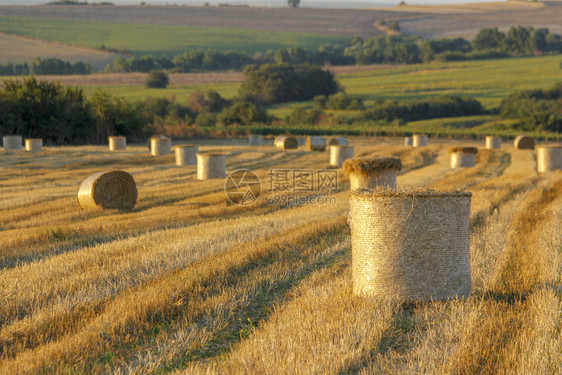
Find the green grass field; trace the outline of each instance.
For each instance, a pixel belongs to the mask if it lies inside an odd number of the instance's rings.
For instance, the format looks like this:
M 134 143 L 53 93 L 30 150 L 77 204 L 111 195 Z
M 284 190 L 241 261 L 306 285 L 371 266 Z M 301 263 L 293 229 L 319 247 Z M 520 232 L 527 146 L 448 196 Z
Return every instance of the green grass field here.
M 140 56 L 148 55 L 172 57 L 188 50 L 214 48 L 218 50 L 244 52 L 251 53 L 296 46 L 314 50 L 323 44 L 341 42 L 350 38 L 341 36 L 286 32 L 260 31 L 241 29 L 210 27 L 195 27 L 160 25 L 124 24 L 97 22 L 76 21 L 27 17 L 0 17 L 0 31 L 30 37 L 76 45 L 97 48 L 103 45 L 109 48 L 125 48 Z

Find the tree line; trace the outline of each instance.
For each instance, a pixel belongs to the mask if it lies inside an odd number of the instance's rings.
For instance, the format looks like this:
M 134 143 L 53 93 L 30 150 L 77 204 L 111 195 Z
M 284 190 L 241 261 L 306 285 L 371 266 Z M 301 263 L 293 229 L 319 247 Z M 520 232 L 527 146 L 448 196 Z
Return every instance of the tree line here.
M 43 59 L 40 57 L 36 57 L 29 65 L 27 62 L 15 64 L 8 63 L 3 65 L 0 64 L 0 76 L 42 75 L 82 75 L 92 73 L 92 68 L 89 63 L 78 61 L 74 64 L 70 62 L 55 58 L 49 58 Z

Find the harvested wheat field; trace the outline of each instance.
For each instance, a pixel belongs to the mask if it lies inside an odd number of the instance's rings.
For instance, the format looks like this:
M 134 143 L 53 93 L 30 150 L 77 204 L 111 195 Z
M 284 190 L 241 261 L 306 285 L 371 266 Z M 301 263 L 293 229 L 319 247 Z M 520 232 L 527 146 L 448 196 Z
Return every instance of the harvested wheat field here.
M 357 157 L 380 155 L 400 157 L 403 165 L 397 176 L 398 188 L 454 189 L 472 193 L 469 230 L 472 294 L 467 298 L 430 302 L 409 302 L 357 296 L 353 293 L 348 191 L 350 182 L 341 169 L 330 168 L 330 153 L 311 153 L 303 150 L 276 150 L 266 138 L 263 146 L 242 147 L 248 140 L 189 141 L 201 151 L 226 154 L 226 175 L 238 169 L 251 169 L 262 182 L 262 194 L 249 206 L 230 203 L 224 191 L 224 179 L 196 180 L 196 165 L 176 167 L 173 154 L 153 158 L 143 144 L 127 144 L 127 149 L 116 154 L 103 146 L 45 147 L 41 155 L 14 150 L 0 155 L 0 373 L 241 373 L 256 374 L 361 373 L 486 373 L 561 374 L 562 328 L 562 172 L 538 174 L 533 150 L 516 150 L 508 143 L 500 150 L 479 150 L 475 167 L 451 170 L 448 149 L 453 146 L 477 147 L 478 142 L 434 139 L 427 148 L 404 147 L 402 138 L 349 138 Z M 101 170 L 121 170 L 131 174 L 139 191 L 135 207 L 127 213 L 114 210 L 82 210 L 75 197 L 82 180 Z M 305 199 L 294 205 L 272 203 L 269 179 L 282 170 L 321 170 L 338 174 L 337 186 L 321 192 L 300 189 L 297 194 Z

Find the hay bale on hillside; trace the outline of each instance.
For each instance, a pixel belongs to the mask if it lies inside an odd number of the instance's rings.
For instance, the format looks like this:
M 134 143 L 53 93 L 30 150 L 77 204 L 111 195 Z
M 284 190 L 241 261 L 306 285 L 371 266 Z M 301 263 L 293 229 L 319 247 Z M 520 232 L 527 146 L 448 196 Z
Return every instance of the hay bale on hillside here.
M 472 289 L 470 269 L 469 241 L 471 193 L 465 192 L 441 192 L 428 190 L 396 191 L 386 188 L 379 188 L 374 190 L 353 191 L 350 195 L 350 221 L 352 244 L 352 264 L 353 290 L 355 295 L 365 295 L 409 301 L 422 300 L 442 300 L 459 296 L 468 296 Z
M 324 137 L 320 136 L 307 136 L 306 141 L 306 148 L 304 148 L 308 151 L 318 151 L 322 152 L 325 151 L 326 147 L 326 141 Z
M 562 145 L 557 145 L 553 146 L 539 146 L 537 149 L 537 169 L 539 173 L 545 173 L 550 172 L 556 170 L 562 170 Z
M 150 146 L 149 148 L 153 156 L 158 156 L 162 155 L 171 154 L 171 139 L 162 135 L 157 136 L 150 137 Z
M 249 137 L 249 145 L 252 146 L 262 146 L 263 142 L 263 138 L 262 135 L 256 134 L 250 134 Z
M 354 154 L 354 146 L 348 146 L 330 145 L 330 165 L 340 168 L 345 160 L 353 158 Z
M 486 136 L 485 139 L 486 149 L 501 149 L 502 144 L 502 140 L 501 137 L 493 136 Z
M 283 150 L 293 149 L 297 149 L 298 147 L 298 142 L 296 138 L 295 137 L 283 135 L 284 136 L 279 136 L 276 138 L 274 143 L 276 148 Z
M 334 137 L 330 139 L 329 144 L 331 147 L 332 145 L 339 146 L 346 146 L 349 144 L 347 139 L 343 137 Z
M 115 209 L 127 211 L 132 210 L 136 202 L 138 194 L 136 184 L 132 176 L 128 173 L 123 171 L 115 170 L 95 173 L 86 178 L 81 184 L 78 193 L 78 202 L 82 209 Z
M 372 156 L 368 157 L 349 159 L 343 163 L 343 169 L 348 174 L 350 181 L 350 190 L 374 188 L 378 186 L 387 186 L 390 188 L 396 188 L 396 173 L 402 169 L 402 163 L 399 157 Z
M 451 155 L 450 164 L 453 169 L 461 167 L 471 167 L 475 166 L 476 162 L 476 157 L 478 150 L 476 147 L 455 147 L 448 150 Z
M 528 149 L 533 150 L 535 147 L 535 142 L 534 138 L 528 137 L 524 135 L 519 135 L 515 138 L 514 143 L 514 147 L 521 150 L 524 149 Z
M 177 166 L 196 165 L 197 163 L 197 158 L 196 156 L 199 151 L 199 147 L 196 145 L 180 145 L 175 147 L 175 158 Z
M 26 151 L 31 152 L 38 152 L 43 151 L 43 146 L 42 139 L 34 138 L 29 138 L 25 139 L 25 147 Z
M 218 153 L 197 153 L 197 180 L 222 179 L 226 177 L 226 155 Z
M 110 136 L 108 140 L 109 146 L 110 151 L 115 151 L 126 150 L 126 137 L 122 136 Z
M 411 137 L 405 137 L 404 140 L 404 145 L 407 146 L 413 146 L 413 138 Z
M 22 141 L 22 136 L 17 135 L 13 135 L 11 136 L 3 136 L 3 145 L 4 151 L 20 150 L 23 148 Z
M 412 143 L 413 147 L 417 147 L 428 146 L 428 136 L 426 135 L 413 135 L 412 139 Z

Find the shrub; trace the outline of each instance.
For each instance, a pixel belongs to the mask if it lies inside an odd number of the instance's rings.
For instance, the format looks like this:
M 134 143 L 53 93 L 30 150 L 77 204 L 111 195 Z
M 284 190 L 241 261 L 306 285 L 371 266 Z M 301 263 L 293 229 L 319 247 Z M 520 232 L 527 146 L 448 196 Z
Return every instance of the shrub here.
M 168 74 L 162 71 L 152 70 L 151 72 L 150 70 L 148 77 L 145 82 L 146 87 L 153 88 L 166 88 L 169 82 L 169 79 Z

